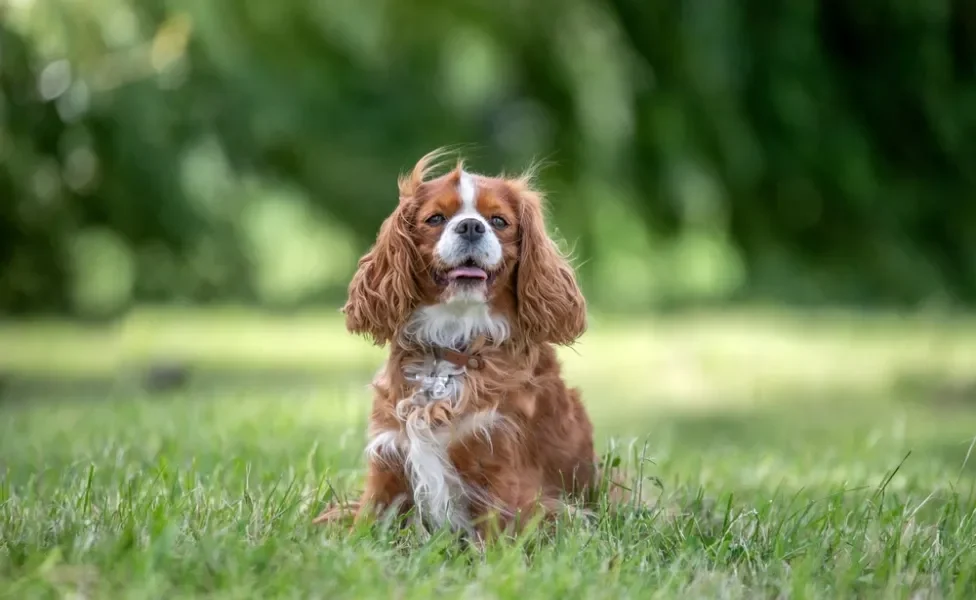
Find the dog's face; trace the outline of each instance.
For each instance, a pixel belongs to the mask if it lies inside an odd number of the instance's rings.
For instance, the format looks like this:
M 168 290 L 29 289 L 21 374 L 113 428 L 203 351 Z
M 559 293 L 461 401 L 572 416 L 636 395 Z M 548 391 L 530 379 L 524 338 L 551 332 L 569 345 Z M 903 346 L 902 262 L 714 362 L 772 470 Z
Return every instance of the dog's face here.
M 427 181 L 426 177 L 436 153 L 423 157 L 409 176 L 400 179 L 400 203 L 383 224 L 374 247 L 361 259 L 344 308 L 349 330 L 370 336 L 379 345 L 394 340 L 417 311 L 443 309 L 446 314 L 461 314 L 467 310 L 477 310 L 488 319 L 504 320 L 506 334 L 528 343 L 571 343 L 585 330 L 585 303 L 572 270 L 547 234 L 544 226 L 541 197 L 530 186 L 528 178 L 509 179 L 486 177 L 466 172 L 461 165 L 444 175 Z
M 429 267 L 426 273 L 418 273 L 424 304 L 483 303 L 493 301 L 501 303 L 500 293 L 513 289 L 512 279 L 518 262 L 519 235 L 518 200 L 503 182 L 475 176 L 458 169 L 450 174 L 421 188 L 414 201 L 417 205 L 413 222 L 413 237 L 422 259 Z

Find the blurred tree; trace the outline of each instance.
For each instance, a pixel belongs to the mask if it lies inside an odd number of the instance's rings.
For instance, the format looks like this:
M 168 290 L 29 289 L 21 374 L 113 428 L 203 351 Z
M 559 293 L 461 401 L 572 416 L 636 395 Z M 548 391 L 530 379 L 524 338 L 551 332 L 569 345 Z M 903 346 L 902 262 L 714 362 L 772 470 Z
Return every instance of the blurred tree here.
M 976 23 L 971 5 L 963 2 L 898 3 L 882 6 L 829 0 L 772 6 L 761 2 L 730 3 L 718 1 L 663 5 L 629 0 L 613 1 L 630 46 L 655 68 L 656 85 L 640 96 L 634 163 L 645 190 L 660 189 L 661 171 L 675 155 L 691 154 L 714 170 L 724 186 L 731 234 L 746 260 L 754 287 L 782 293 L 788 270 L 825 293 L 860 300 L 916 301 L 938 292 L 971 302 L 976 296 L 976 135 L 976 57 L 970 35 Z M 648 225 L 674 228 L 681 222 L 677 202 L 659 201 L 646 204 Z
M 68 275 L 64 258 L 67 235 L 71 228 L 71 219 L 60 193 L 60 165 L 56 158 L 58 142 L 65 128 L 53 106 L 36 101 L 36 80 L 31 66 L 28 45 L 21 37 L 5 29 L 0 20 L 0 166 L 0 285 L 0 308 L 20 312 L 35 309 L 62 310 L 66 308 Z
M 308 205 L 308 247 L 294 254 L 319 256 L 282 281 L 308 276 L 309 284 L 281 297 L 296 303 L 342 292 L 345 271 L 320 264 L 328 253 L 344 265 L 369 243 L 394 202 L 395 175 L 433 146 L 474 142 L 472 164 L 486 171 L 519 169 L 537 157 L 550 161 L 542 181 L 555 197 L 553 218 L 573 244 L 587 282 L 624 244 L 598 218 L 624 205 L 657 245 L 685 236 L 728 241 L 745 266 L 745 280 L 721 293 L 810 301 L 845 300 L 914 303 L 935 298 L 972 303 L 976 292 L 976 8 L 962 0 L 876 5 L 827 0 L 779 4 L 715 0 L 654 4 L 638 0 L 531 2 L 342 0 L 271 3 L 254 0 L 103 0 L 91 3 L 32 0 L 0 22 L 0 259 L 0 310 L 81 310 L 77 280 L 91 277 L 72 254 L 81 251 L 133 279 L 111 295 L 113 309 L 129 300 L 268 301 L 266 271 L 283 267 L 254 257 L 255 248 L 274 248 L 298 231 L 265 232 L 267 198 L 298 215 L 294 203 Z M 343 255 L 337 229 L 339 223 L 357 240 Z M 650 269 L 681 269 L 668 261 L 637 257 Z

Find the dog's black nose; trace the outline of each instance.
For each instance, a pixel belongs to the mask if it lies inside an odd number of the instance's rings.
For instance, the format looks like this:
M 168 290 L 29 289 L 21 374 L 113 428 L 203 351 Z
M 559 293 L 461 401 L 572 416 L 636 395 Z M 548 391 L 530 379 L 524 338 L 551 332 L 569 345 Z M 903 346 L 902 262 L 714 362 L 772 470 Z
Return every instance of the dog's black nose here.
M 476 242 L 483 236 L 486 230 L 485 224 L 481 220 L 474 218 L 466 218 L 459 222 L 455 227 L 455 232 L 461 237 L 469 242 Z

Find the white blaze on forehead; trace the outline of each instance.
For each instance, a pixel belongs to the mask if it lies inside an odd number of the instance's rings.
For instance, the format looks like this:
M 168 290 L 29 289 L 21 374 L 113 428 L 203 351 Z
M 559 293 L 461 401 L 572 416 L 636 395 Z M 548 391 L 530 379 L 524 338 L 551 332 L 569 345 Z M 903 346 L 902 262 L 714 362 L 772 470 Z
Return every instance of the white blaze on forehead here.
M 477 191 L 476 183 L 472 175 L 462 170 L 458 186 L 458 191 L 462 205 L 460 212 L 468 214 L 477 213 L 476 203 Z
M 495 268 L 502 261 L 502 247 L 496 235 L 483 215 L 478 212 L 477 205 L 478 188 L 475 176 L 462 170 L 460 173 L 456 189 L 459 197 L 461 206 L 446 224 L 435 248 L 436 255 L 447 265 L 454 266 L 468 260 L 473 260 L 483 267 Z M 485 233 L 481 239 L 474 243 L 462 239 L 455 229 L 459 222 L 472 218 L 477 219 L 484 225 Z

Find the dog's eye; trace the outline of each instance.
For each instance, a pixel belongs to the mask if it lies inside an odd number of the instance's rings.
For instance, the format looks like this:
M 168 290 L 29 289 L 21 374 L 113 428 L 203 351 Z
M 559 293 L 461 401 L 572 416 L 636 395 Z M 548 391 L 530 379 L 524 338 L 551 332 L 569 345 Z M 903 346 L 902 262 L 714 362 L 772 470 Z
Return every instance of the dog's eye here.
M 495 216 L 490 219 L 491 226 L 497 229 L 503 229 L 508 226 L 508 222 L 503 218 L 499 216 Z
M 439 225 L 445 222 L 445 217 L 440 214 L 436 214 L 426 219 L 426 223 L 433 226 Z

